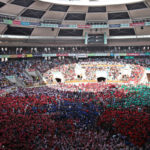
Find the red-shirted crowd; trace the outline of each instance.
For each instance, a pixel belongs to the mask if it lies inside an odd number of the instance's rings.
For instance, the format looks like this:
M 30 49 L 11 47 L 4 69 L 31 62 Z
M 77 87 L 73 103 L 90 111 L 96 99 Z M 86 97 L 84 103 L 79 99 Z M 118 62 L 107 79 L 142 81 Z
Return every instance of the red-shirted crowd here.
M 45 87 L 29 89 L 19 89 L 13 93 L 0 98 L 0 147 L 1 149 L 16 150 L 47 150 L 51 149 L 58 150 L 78 150 L 82 149 L 87 150 L 91 149 L 94 150 L 104 149 L 117 150 L 125 150 L 129 148 L 139 149 L 140 147 L 147 150 L 150 148 L 149 142 L 150 130 L 150 114 L 143 109 L 139 110 L 135 105 L 130 109 L 124 109 L 120 107 L 116 109 L 112 108 L 107 108 L 105 102 L 110 103 L 112 102 L 115 94 L 116 101 L 127 95 L 121 90 L 115 88 L 115 85 L 109 85 L 108 89 L 96 94 L 92 93 L 86 93 L 76 92 L 60 91 Z M 100 96 L 103 95 L 103 101 Z

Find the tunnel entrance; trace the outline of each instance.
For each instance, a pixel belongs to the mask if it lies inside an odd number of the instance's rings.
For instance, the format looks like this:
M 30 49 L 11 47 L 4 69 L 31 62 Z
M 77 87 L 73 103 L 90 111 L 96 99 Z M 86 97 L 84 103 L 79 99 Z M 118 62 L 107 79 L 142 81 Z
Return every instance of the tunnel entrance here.
M 55 78 L 55 79 L 57 83 L 61 83 L 61 79 L 59 78 Z
M 105 82 L 106 80 L 106 78 L 104 77 L 98 77 L 97 80 L 97 82 L 103 82 L 101 81 Z
M 147 79 L 149 83 L 150 81 L 150 73 L 147 73 Z
M 82 75 L 77 75 L 78 80 L 79 79 L 82 79 Z

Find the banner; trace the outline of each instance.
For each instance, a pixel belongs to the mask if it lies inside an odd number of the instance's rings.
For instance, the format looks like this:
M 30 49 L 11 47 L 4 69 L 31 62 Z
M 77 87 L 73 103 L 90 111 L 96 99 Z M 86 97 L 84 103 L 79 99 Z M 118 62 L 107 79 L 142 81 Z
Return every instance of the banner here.
M 120 56 L 120 53 L 115 53 L 114 56 Z
M 81 58 L 85 58 L 89 56 L 86 54 L 76 54 L 76 57 Z
M 138 53 L 127 53 L 127 56 L 140 56 L 140 54 Z
M 14 22 L 12 20 L 5 19 L 2 21 L 6 24 L 12 25 L 11 24 Z
M 91 28 L 108 28 L 108 25 L 91 25 Z
M 42 54 L 42 57 L 56 57 L 56 54 Z
M 1 58 L 10 58 L 10 55 L 1 55 Z
M 26 57 L 33 57 L 32 54 L 26 54 Z
M 69 28 L 77 28 L 77 25 L 69 25 Z
M 16 55 L 9 55 L 9 58 L 25 58 L 27 56 L 24 54 L 20 54 Z
M 146 56 L 146 54 L 144 53 L 140 53 L 140 56 Z
M 18 57 L 16 58 L 22 58 L 22 54 L 20 54 L 16 56 Z
M 145 22 L 145 26 L 150 26 L 150 22 Z
M 150 52 L 146 52 L 145 54 L 146 56 L 150 56 Z
M 30 22 L 30 25 L 33 26 L 41 26 L 41 23 L 36 22 L 38 23 L 34 22 Z
M 100 25 L 102 24 L 96 25 L 79 25 L 73 24 L 75 25 L 63 24 L 50 24 L 46 23 L 34 22 L 29 22 L 17 20 L 11 21 L 13 20 L 5 19 L 4 19 L 0 22 L 3 22 L 5 24 L 10 24 L 26 26 L 39 26 L 43 27 L 58 28 L 121 28 L 119 27 L 123 28 L 137 26 L 150 26 L 150 22 L 143 22 L 131 23 L 129 24 L 130 23 L 122 24 L 108 24 Z
M 21 25 L 25 26 L 29 26 L 31 24 L 29 22 L 25 22 L 21 21 Z
M 95 56 L 95 53 L 91 53 L 89 54 L 87 55 L 89 56 Z
M 106 53 L 95 53 L 95 56 L 108 56 L 108 54 Z
M 115 53 L 114 56 L 127 56 L 127 53 Z
M 150 52 L 146 52 L 148 53 L 91 53 L 85 54 L 87 53 L 78 54 L 72 53 L 68 53 L 60 54 L 62 53 L 54 54 L 19 54 L 15 55 L 17 54 L 11 55 L 0 55 L 0 58 L 24 58 L 28 57 L 26 58 L 33 57 L 53 57 L 66 56 L 64 57 L 68 56 L 75 57 L 79 57 L 83 58 L 81 57 L 96 56 L 94 57 L 99 56 L 150 56 Z
M 113 53 L 109 53 L 111 54 L 109 55 L 113 57 L 115 54 Z
M 120 53 L 120 56 L 127 56 L 127 53 Z
M 132 56 L 126 56 L 123 58 L 128 59 L 134 59 L 134 57 Z
M 33 54 L 33 57 L 42 57 L 42 54 Z
M 14 25 L 21 25 L 21 21 L 15 20 L 13 22 Z
M 68 56 L 68 54 L 56 54 L 56 56 Z
M 10 58 L 17 58 L 17 55 L 10 55 Z
M 77 25 L 78 28 L 91 28 L 91 25 Z
M 68 24 L 64 25 L 66 24 L 59 24 L 58 27 L 61 28 L 69 28 L 69 25 Z
M 130 25 L 128 24 L 120 24 L 120 27 L 123 28 L 130 27 Z
M 50 24 L 46 23 L 34 22 L 29 22 L 17 20 L 11 21 L 13 20 L 7 19 L 2 19 L 1 23 L 2 21 L 5 24 L 10 24 L 26 26 L 38 26 L 43 27 L 58 28 L 121 28 L 119 27 L 123 28 L 137 26 L 150 26 L 150 22 L 142 22 L 132 23 L 128 24 L 130 23 L 122 24 L 105 24 L 101 25 L 103 24 L 95 25 L 81 25 L 71 24 L 73 25 L 65 24 Z
M 144 22 L 139 22 L 137 23 L 130 23 L 130 26 L 144 26 Z
M 71 53 L 67 55 L 70 56 L 75 57 L 77 55 L 73 53 Z
M 54 28 L 58 28 L 60 26 L 57 24 L 49 24 L 41 23 L 41 27 L 47 27 Z
M 112 28 L 120 28 L 121 25 L 119 24 L 109 24 L 109 27 Z

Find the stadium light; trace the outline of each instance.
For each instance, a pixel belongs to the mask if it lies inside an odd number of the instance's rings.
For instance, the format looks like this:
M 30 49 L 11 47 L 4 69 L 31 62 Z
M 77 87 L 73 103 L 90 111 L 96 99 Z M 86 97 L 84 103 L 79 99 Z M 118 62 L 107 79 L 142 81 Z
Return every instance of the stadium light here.
M 21 47 L 20 49 L 20 53 L 21 53 L 23 49 Z
M 48 49 L 49 53 L 51 49 L 49 47 Z
M 47 48 L 44 48 L 44 51 L 47 52 Z

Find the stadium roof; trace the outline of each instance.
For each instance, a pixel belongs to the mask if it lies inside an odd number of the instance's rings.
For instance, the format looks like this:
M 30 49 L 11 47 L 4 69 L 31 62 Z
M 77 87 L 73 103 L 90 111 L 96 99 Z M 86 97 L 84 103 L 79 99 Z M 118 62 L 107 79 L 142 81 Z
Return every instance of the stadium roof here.
M 73 5 L 88 6 L 99 6 L 114 5 L 123 4 L 132 3 L 144 1 L 145 0 L 40 0 L 40 1 L 53 3 L 67 5 Z
M 145 40 L 146 36 L 148 39 L 150 36 L 150 0 L 141 1 L 141 0 L 132 1 L 132 3 L 128 3 L 127 4 L 128 0 L 124 1 L 124 4 L 111 5 L 97 6 L 99 5 L 91 6 L 80 6 L 72 5 L 73 3 L 72 1 L 68 1 L 72 3 L 68 5 L 60 4 L 65 0 L 59 0 L 59 1 L 59 4 L 56 4 L 57 0 L 54 3 L 50 2 L 43 2 L 39 0 L 0 0 L 0 41 L 8 39 L 14 39 L 18 38 L 18 40 L 24 39 L 30 41 L 37 39 L 41 40 L 46 38 L 48 42 L 53 40 L 53 44 L 55 44 L 56 40 L 63 39 L 79 39 L 77 40 L 83 39 L 81 43 L 84 43 L 85 34 L 103 34 L 105 33 L 112 43 L 113 38 L 117 40 L 122 39 L 127 39 L 127 36 L 134 37 L 144 37 L 143 41 L 150 43 L 150 40 Z M 121 35 L 124 38 L 120 38 Z M 106 3 L 108 0 L 105 0 Z M 94 3 L 98 2 L 98 0 Z M 113 1 L 109 0 L 109 2 Z M 82 4 L 78 2 L 78 4 Z M 140 42 L 137 43 L 141 44 Z

